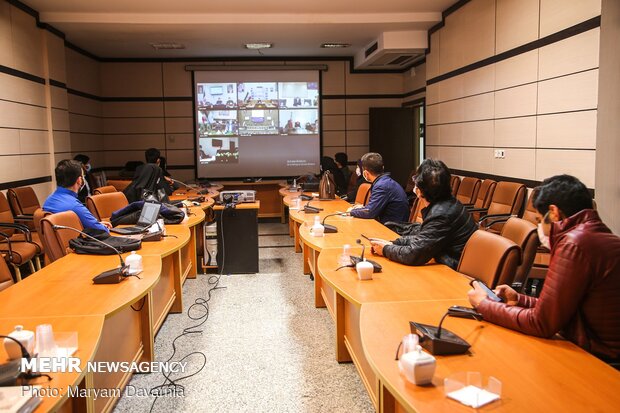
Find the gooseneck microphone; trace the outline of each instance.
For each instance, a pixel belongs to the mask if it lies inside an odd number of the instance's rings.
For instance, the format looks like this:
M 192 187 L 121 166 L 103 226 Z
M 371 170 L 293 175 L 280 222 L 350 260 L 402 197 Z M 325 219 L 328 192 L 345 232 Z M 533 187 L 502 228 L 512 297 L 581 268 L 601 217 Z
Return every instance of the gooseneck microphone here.
M 444 320 L 449 316 L 467 318 L 472 318 L 479 321 L 482 320 L 482 315 L 478 313 L 473 309 L 456 306 L 451 306 L 448 310 L 442 317 L 437 327 L 425 324 L 410 321 L 411 332 L 419 336 L 419 344 L 433 355 L 444 355 L 461 354 L 467 352 L 470 347 L 468 342 L 452 332 L 442 328 Z
M 304 207 L 303 206 L 303 211 L 306 213 L 318 213 L 324 209 L 312 206 L 309 205 L 311 201 L 310 199 Z
M 345 215 L 341 212 L 336 212 L 338 213 L 334 213 L 326 215 L 323 219 L 322 224 L 324 227 L 324 233 L 337 233 L 338 231 L 337 227 L 333 225 L 327 224 L 325 222 L 328 217 L 330 217 L 340 215 Z
M 93 280 L 94 284 L 114 284 L 119 283 L 128 276 L 129 267 L 125 263 L 120 253 L 117 249 L 110 245 L 82 231 L 75 228 L 61 225 L 53 225 L 54 230 L 62 229 L 74 231 L 82 235 L 103 245 L 117 254 L 120 262 L 120 266 L 114 269 L 106 271 L 94 277 Z
M 364 261 L 365 248 L 365 244 L 362 243 L 361 239 L 357 239 L 356 242 L 357 244 L 362 246 L 362 252 L 360 257 L 360 261 Z

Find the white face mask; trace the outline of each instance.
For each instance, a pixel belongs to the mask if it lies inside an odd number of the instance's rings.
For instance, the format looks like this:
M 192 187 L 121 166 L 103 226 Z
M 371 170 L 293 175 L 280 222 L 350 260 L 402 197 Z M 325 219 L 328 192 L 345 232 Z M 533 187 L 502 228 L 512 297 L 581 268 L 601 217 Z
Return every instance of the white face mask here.
M 355 171 L 357 176 L 361 176 L 361 172 L 359 167 L 360 166 L 356 167 L 356 171 Z
M 537 229 L 538 236 L 541 244 L 544 247 L 550 250 L 550 241 L 549 236 L 545 235 L 544 232 L 543 227 L 543 223 L 539 223 Z
M 86 165 L 86 171 L 89 172 L 90 172 L 92 168 L 90 163 Z

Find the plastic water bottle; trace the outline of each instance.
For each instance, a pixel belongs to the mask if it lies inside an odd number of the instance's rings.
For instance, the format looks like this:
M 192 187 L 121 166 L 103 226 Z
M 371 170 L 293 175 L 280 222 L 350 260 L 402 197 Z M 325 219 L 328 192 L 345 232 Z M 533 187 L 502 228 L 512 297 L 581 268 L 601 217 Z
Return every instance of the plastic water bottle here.
M 320 217 L 315 215 L 314 224 L 311 228 L 311 232 L 313 236 L 317 237 L 321 237 L 324 236 L 324 226 L 321 224 Z
M 343 250 L 339 257 L 338 261 L 340 266 L 342 266 L 351 265 L 350 250 L 350 245 L 348 244 L 343 245 Z

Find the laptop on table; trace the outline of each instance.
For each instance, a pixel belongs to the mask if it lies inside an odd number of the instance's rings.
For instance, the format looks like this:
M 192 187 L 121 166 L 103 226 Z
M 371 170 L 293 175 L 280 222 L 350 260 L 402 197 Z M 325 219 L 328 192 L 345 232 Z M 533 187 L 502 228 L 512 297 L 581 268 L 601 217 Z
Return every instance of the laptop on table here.
M 112 232 L 125 235 L 130 234 L 139 234 L 145 231 L 156 222 L 158 217 L 161 204 L 148 202 L 145 202 L 141 211 L 141 213 L 136 226 L 119 228 L 112 228 L 111 231 Z

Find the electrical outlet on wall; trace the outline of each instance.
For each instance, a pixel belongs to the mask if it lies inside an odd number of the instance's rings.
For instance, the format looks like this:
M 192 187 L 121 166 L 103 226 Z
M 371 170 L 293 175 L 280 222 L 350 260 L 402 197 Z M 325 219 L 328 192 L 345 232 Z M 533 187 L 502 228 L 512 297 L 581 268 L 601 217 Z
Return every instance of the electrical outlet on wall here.
M 494 158 L 499 159 L 505 159 L 505 149 L 495 149 L 494 152 Z

